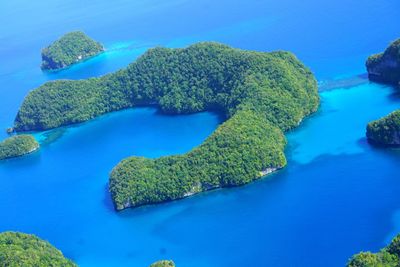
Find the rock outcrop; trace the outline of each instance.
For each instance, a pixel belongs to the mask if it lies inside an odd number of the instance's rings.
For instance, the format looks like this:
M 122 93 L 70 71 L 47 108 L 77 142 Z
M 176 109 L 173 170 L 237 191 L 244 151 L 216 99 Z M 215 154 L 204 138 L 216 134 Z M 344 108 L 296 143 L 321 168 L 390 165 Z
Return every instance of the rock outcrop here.
M 383 53 L 373 55 L 369 57 L 366 63 L 369 79 L 374 81 L 393 84 L 398 84 L 400 81 L 400 38 L 392 43 L 390 45 Z

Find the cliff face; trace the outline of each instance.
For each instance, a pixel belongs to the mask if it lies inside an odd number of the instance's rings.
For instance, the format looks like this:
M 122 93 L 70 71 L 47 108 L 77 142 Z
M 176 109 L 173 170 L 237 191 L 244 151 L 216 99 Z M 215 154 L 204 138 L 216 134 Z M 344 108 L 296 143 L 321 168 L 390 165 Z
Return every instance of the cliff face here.
M 385 117 L 375 121 L 370 122 L 367 127 L 367 138 L 375 143 L 383 145 L 394 146 L 400 146 L 400 110 L 399 110 L 392 113 Z
M 400 81 L 400 39 L 391 44 L 383 53 L 370 56 L 367 61 L 366 65 L 369 77 L 370 80 L 387 83 L 394 84 L 398 84 Z

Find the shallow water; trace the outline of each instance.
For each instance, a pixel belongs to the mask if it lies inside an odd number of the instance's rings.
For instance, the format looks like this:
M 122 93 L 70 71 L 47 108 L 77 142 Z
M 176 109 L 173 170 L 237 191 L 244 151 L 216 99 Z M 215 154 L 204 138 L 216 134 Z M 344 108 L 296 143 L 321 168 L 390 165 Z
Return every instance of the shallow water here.
M 49 241 L 82 266 L 146 266 L 157 259 L 172 258 L 181 267 L 265 266 L 343 266 L 350 255 L 361 250 L 377 250 L 400 231 L 400 150 L 381 150 L 369 145 L 364 137 L 366 123 L 400 107 L 400 98 L 396 88 L 370 83 L 364 77 L 364 61 L 367 55 L 380 51 L 398 35 L 400 3 L 396 0 L 368 1 L 300 1 L 208 1 L 177 0 L 115 1 L 39 1 L 14 0 L 0 5 L 0 129 L 10 126 L 21 102 L 28 91 L 48 80 L 59 79 L 80 79 L 100 75 L 122 68 L 149 48 L 155 46 L 182 47 L 197 41 L 220 41 L 240 48 L 267 51 L 278 49 L 291 50 L 314 71 L 321 85 L 321 108 L 297 129 L 287 134 L 289 142 L 287 149 L 288 167 L 268 178 L 240 188 L 210 192 L 176 202 L 115 213 L 107 191 L 108 172 L 122 159 L 131 155 L 151 157 L 183 153 L 200 144 L 222 121 L 213 113 L 203 113 L 185 116 L 165 116 L 150 108 L 133 109 L 109 114 L 87 123 L 43 133 L 35 133 L 43 145 L 40 151 L 29 156 L 0 162 L 0 231 L 15 230 L 36 234 Z M 106 45 L 107 50 L 104 54 L 60 72 L 43 74 L 40 69 L 40 49 L 62 33 L 80 28 Z M 0 138 L 6 138 L 5 132 L 0 131 Z

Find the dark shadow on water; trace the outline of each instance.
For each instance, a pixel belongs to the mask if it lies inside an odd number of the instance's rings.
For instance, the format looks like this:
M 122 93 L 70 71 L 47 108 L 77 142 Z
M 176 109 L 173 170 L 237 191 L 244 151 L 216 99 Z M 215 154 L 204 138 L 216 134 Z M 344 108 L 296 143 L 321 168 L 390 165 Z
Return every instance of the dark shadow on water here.
M 109 212 L 116 213 L 117 211 L 115 210 L 113 202 L 111 196 L 111 192 L 110 194 L 109 189 L 108 182 L 104 187 L 104 191 L 103 204 Z
M 358 145 L 362 148 L 369 148 L 370 144 L 368 141 L 369 140 L 365 137 L 363 137 L 357 140 L 357 145 Z
M 374 148 L 379 149 L 392 149 L 396 150 L 400 149 L 400 145 L 392 145 L 382 144 L 375 141 L 371 139 L 368 139 L 366 138 L 369 145 Z
M 395 91 L 390 94 L 389 97 L 392 100 L 396 101 L 400 101 L 400 89 L 399 87 L 395 87 Z
M 39 149 L 29 154 L 17 157 L 7 159 L 3 160 L 0 160 L 0 166 L 10 169 L 17 168 L 26 168 L 30 166 L 35 165 L 40 162 L 41 158 L 41 150 L 39 147 Z

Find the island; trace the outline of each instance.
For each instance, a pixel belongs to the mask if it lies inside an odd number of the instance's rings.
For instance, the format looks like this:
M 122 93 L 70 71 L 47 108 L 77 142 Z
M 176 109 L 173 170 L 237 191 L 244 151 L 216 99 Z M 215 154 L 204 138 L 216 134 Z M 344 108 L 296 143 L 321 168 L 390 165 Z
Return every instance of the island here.
M 104 51 L 104 47 L 100 43 L 95 41 L 89 37 L 84 33 L 80 31 L 74 31 L 66 34 L 59 39 L 54 42 L 50 45 L 42 50 L 41 54 L 42 58 L 42 63 L 41 68 L 44 70 L 53 70 L 62 69 L 67 67 L 71 65 L 89 58 L 99 54 Z
M 398 39 L 389 46 L 383 53 L 370 56 L 367 61 L 366 64 L 370 80 L 386 83 L 398 85 L 400 81 L 400 39 Z M 366 133 L 368 140 L 375 144 L 387 146 L 400 146 L 400 109 L 382 118 L 368 123 Z
M 400 146 L 400 110 L 397 110 L 386 116 L 380 119 L 370 122 L 367 126 L 367 138 L 374 143 L 382 145 L 391 146 Z
M 150 267 L 175 267 L 175 263 L 171 260 L 160 260 L 162 261 L 158 261 L 150 265 Z
M 0 266 L 52 266 L 75 267 L 77 266 L 70 260 L 64 257 L 61 251 L 58 250 L 46 241 L 42 240 L 34 235 L 15 232 L 4 232 L 0 234 Z
M 366 252 L 362 252 L 353 256 L 347 264 L 347 267 L 398 267 L 400 264 L 400 235 L 397 235 L 387 247 L 383 248 L 380 252 L 376 253 Z
M 116 210 L 164 202 L 187 197 L 197 193 L 217 188 L 239 186 L 249 183 L 285 166 L 286 162 L 284 151 L 286 143 L 284 132 L 298 126 L 306 116 L 316 111 L 319 105 L 319 98 L 316 80 L 311 71 L 290 52 L 278 51 L 270 53 L 240 50 L 219 43 L 203 42 L 179 49 L 157 47 L 149 50 L 126 68 L 101 77 L 75 81 L 65 80 L 47 82 L 27 95 L 15 119 L 14 128 L 17 132 L 48 129 L 86 121 L 108 112 L 145 105 L 156 105 L 164 114 L 184 114 L 205 111 L 219 112 L 226 119 L 202 144 L 186 154 L 151 159 L 135 156 L 122 160 L 110 173 L 109 188 Z
M 0 143 L 0 160 L 16 157 L 17 157 L 31 153 L 39 149 L 39 144 L 32 135 L 22 134 L 24 135 L 18 135 L 10 137 L 1 142 Z
M 389 47 L 382 53 L 376 54 L 371 56 L 367 59 L 366 63 L 369 79 L 374 81 L 393 84 L 397 85 L 400 81 L 400 38 L 389 45 Z

